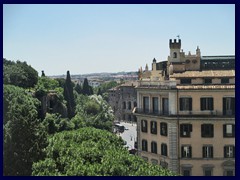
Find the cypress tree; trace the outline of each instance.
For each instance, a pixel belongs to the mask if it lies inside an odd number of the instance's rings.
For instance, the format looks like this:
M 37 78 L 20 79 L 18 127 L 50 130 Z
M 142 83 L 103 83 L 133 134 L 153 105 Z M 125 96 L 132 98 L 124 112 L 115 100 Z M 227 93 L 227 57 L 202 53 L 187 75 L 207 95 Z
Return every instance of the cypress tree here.
M 93 94 L 93 90 L 92 86 L 89 86 L 89 95 L 93 95 L 94 93 Z
M 76 92 L 79 94 L 83 93 L 82 92 L 82 89 L 80 85 L 78 83 L 75 88 Z
M 88 80 L 86 77 L 84 80 L 82 93 L 85 95 L 90 95 L 90 90 L 88 82 Z
M 71 80 L 70 73 L 71 72 L 67 71 L 67 75 L 64 87 L 64 97 L 67 102 L 68 118 L 72 119 L 71 118 L 75 115 L 75 106 L 76 106 L 73 93 L 73 86 Z
M 43 70 L 42 69 L 42 73 L 41 77 L 45 77 L 45 74 Z
M 98 95 L 102 95 L 101 88 L 98 88 L 97 96 Z

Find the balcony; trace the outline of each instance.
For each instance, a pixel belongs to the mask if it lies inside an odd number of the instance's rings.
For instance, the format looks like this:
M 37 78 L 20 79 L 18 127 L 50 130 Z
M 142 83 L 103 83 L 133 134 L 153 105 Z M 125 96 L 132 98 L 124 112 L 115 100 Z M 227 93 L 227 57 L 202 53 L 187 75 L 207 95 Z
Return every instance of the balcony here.
M 169 111 L 153 111 L 148 109 L 136 108 L 135 113 L 142 114 L 150 115 L 157 116 L 167 116 L 171 114 Z
M 229 117 L 234 117 L 234 115 L 227 115 L 223 116 L 222 113 L 222 112 L 214 110 L 212 111 L 209 110 L 205 111 L 179 111 L 177 115 L 177 111 L 175 114 L 171 113 L 171 111 L 156 111 L 145 109 L 140 108 L 136 108 L 134 112 L 134 113 L 147 115 L 156 116 L 174 116 L 191 117 L 204 117 L 209 116 L 214 117 L 219 116 L 224 118 Z

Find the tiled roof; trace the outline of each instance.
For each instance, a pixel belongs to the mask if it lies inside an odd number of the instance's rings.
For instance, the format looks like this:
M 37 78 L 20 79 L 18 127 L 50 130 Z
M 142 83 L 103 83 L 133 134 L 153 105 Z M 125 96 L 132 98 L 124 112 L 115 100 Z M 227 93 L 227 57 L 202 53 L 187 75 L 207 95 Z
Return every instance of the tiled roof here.
M 186 71 L 182 73 L 175 73 L 172 75 L 170 75 L 170 78 L 182 78 L 189 77 L 187 78 L 192 77 L 235 77 L 235 70 L 205 70 L 203 71 Z

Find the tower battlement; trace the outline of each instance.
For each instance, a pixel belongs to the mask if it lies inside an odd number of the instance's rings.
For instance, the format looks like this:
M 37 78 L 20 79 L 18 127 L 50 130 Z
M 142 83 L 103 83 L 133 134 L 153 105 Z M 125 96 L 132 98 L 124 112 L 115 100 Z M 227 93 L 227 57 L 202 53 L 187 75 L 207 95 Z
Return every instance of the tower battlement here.
M 175 38 L 173 43 L 171 38 L 169 41 L 169 45 L 170 49 L 181 49 L 181 39 L 178 39 L 178 42 Z

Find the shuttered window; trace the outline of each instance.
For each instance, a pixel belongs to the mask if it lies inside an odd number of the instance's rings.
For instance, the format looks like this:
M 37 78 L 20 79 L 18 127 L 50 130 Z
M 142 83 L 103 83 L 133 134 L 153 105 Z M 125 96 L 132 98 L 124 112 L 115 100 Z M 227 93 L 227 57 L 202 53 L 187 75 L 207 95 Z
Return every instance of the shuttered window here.
M 213 124 L 202 124 L 201 127 L 201 136 L 204 137 L 214 137 L 214 128 Z
M 214 108 L 213 102 L 213 98 L 201 98 L 201 109 L 202 111 L 207 110 L 213 110 Z

